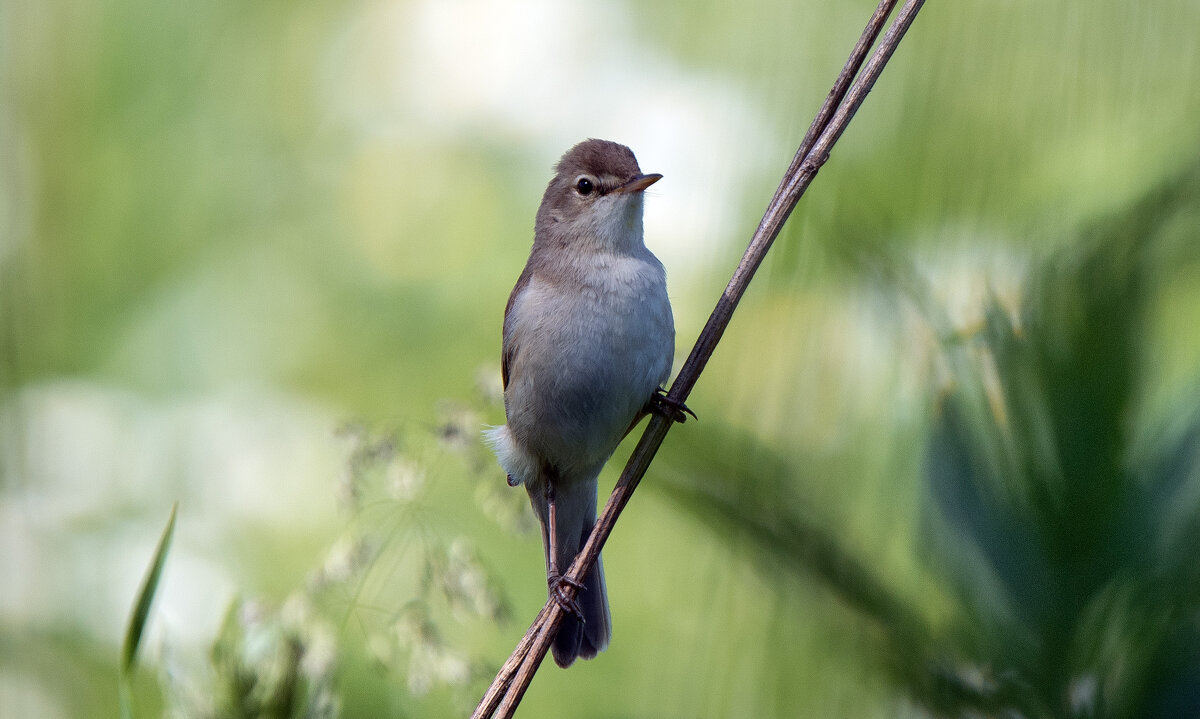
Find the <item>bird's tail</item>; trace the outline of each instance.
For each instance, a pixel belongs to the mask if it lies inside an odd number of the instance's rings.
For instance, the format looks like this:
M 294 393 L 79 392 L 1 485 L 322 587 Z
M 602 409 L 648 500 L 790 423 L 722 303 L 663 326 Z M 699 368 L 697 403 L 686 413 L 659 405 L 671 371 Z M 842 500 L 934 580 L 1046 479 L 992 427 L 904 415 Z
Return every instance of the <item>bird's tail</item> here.
M 601 559 L 598 557 L 595 565 L 586 577 L 577 596 L 577 603 L 583 620 L 570 613 L 566 614 L 560 626 L 552 647 L 554 659 L 560 667 L 569 667 L 577 657 L 585 659 L 594 658 L 598 652 L 606 648 L 611 637 L 611 622 Z M 580 541 L 581 547 L 593 527 L 589 524 Z
M 597 557 L 597 562 L 585 578 L 576 598 L 582 620 L 569 612 L 564 617 L 552 646 L 555 662 L 561 667 L 569 667 L 576 658 L 591 659 L 608 645 L 611 635 L 611 621 L 601 560 Z M 559 573 L 565 575 L 588 537 L 595 523 L 596 507 L 596 482 L 593 477 L 583 481 L 555 482 L 556 524 L 556 562 Z M 548 507 L 544 491 L 536 491 L 529 486 L 532 503 L 542 523 L 547 569 L 549 573 Z

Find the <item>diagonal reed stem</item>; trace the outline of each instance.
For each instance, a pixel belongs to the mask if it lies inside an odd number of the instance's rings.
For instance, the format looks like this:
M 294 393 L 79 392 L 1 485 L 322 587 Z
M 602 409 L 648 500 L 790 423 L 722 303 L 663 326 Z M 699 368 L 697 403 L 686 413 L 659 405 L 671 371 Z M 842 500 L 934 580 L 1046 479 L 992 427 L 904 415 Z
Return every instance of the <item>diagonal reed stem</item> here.
M 925 0 L 907 0 L 863 69 L 863 62 L 898 0 L 881 0 L 798 149 L 731 279 L 667 395 L 668 400 L 683 405 L 715 349 L 750 282 L 796 204 L 829 157 L 829 153 L 868 94 L 916 16 Z M 564 613 L 558 603 L 550 599 L 540 612 L 473 712 L 472 719 L 510 719 L 550 646 Z M 586 543 L 565 576 L 579 582 L 593 566 L 616 521 L 647 470 L 673 422 L 660 415 L 653 414 Z M 569 582 L 562 588 L 571 599 L 577 590 Z

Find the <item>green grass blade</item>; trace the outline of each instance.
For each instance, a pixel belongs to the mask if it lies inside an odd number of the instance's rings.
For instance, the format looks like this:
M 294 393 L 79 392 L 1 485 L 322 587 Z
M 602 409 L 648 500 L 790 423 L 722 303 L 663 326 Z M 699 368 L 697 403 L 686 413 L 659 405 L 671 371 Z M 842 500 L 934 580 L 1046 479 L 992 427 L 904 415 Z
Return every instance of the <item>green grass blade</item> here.
M 177 502 L 173 506 L 167 523 L 161 535 L 150 567 L 144 580 L 131 615 L 122 650 L 121 672 L 123 676 L 128 674 L 133 665 L 148 618 L 152 603 L 157 590 L 173 534 L 178 506 Z

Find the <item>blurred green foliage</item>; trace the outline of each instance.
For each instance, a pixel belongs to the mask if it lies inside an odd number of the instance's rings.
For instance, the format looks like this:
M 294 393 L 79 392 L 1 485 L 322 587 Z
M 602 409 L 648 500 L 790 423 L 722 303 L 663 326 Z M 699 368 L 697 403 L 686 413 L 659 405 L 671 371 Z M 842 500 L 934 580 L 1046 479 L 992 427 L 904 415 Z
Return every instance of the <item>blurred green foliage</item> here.
M 1161 297 L 1160 279 L 1170 267 L 1197 261 L 1200 164 L 1170 179 L 1128 209 L 1095 223 L 1079 241 L 1036 267 L 1019 308 L 1007 308 L 992 294 L 981 327 L 965 335 L 954 329 L 929 297 L 913 298 L 931 311 L 930 325 L 940 329 L 949 382 L 934 408 L 924 465 L 921 553 L 945 598 L 928 617 L 929 606 L 889 586 L 888 576 L 856 553 L 839 530 L 816 517 L 795 481 L 815 470 L 776 456 L 749 436 L 709 436 L 673 465 L 665 485 L 675 498 L 741 544 L 763 572 L 785 588 L 797 579 L 817 580 L 876 628 L 881 664 L 916 705 L 934 716 L 1106 717 L 1188 717 L 1200 712 L 1200 655 L 1196 628 L 1200 599 L 1195 550 L 1200 533 L 1200 378 L 1166 411 L 1146 406 L 1154 372 L 1146 317 Z
M 1200 710 L 1200 657 L 1195 623 L 1200 607 L 1195 549 L 1200 533 L 1200 378 L 1166 411 L 1146 406 L 1154 372 L 1146 319 L 1164 292 L 1158 281 L 1173 265 L 1195 263 L 1200 163 L 1133 205 L 1097 223 L 1078 241 L 1037 268 L 1014 315 L 992 295 L 981 327 L 964 336 L 933 308 L 930 324 L 940 329 L 949 382 L 935 407 L 925 452 L 922 554 L 947 599 L 927 618 L 928 606 L 889 587 L 888 577 L 852 550 L 837 528 L 817 519 L 796 484 L 813 469 L 781 459 L 748 436 L 713 437 L 674 467 L 665 486 L 677 499 L 748 548 L 763 572 L 785 586 L 796 577 L 820 582 L 877 628 L 882 662 L 900 689 L 932 716 L 1009 715 L 1016 717 L 1190 717 Z
M 677 200 L 709 230 L 710 203 L 726 206 L 733 235 L 682 238 L 686 262 L 667 262 L 683 355 L 871 7 L 861 3 L 524 4 L 497 13 L 485 2 L 171 3 L 67 0 L 0 4 L 0 574 L 0 715 L 112 716 L 121 631 L 167 506 L 180 500 L 180 522 L 133 684 L 135 716 L 463 716 L 544 598 L 540 550 L 521 491 L 508 488 L 476 436 L 479 425 L 503 417 L 494 389 L 503 301 L 523 262 L 548 165 L 581 134 L 623 131 L 641 158 L 671 146 L 720 190 L 715 200 L 670 169 L 654 204 Z M 1190 0 L 1087 3 L 929 3 L 778 242 L 689 402 L 702 419 L 675 429 L 605 552 L 614 616 L 614 644 L 597 661 L 537 676 L 522 716 L 1193 716 L 1197 699 L 1197 468 L 1200 330 L 1196 116 L 1200 116 L 1200 6 Z M 226 619 L 196 628 L 198 604 Z M 654 251 L 673 250 L 660 232 L 647 237 Z M 333 436 L 345 416 L 362 421 Z
M 987 669 L 990 698 L 1024 716 L 1183 717 L 1200 712 L 1200 669 L 1195 622 L 1200 610 L 1194 550 L 1200 516 L 1195 494 L 1200 472 L 1200 375 L 1167 411 L 1147 406 L 1155 368 L 1146 318 L 1163 291 L 1158 282 L 1171 267 L 1196 261 L 1196 198 L 1200 196 L 1200 164 L 1170 179 L 1128 209 L 1105 218 L 1084 233 L 1082 248 L 1055 258 L 1038 271 L 1028 304 L 1016 320 L 992 303 L 980 336 L 956 353 L 977 352 L 973 362 L 956 359 L 958 384 L 940 405 L 928 451 L 927 472 L 932 524 L 939 525 L 942 553 L 964 610 L 958 629 L 965 653 Z

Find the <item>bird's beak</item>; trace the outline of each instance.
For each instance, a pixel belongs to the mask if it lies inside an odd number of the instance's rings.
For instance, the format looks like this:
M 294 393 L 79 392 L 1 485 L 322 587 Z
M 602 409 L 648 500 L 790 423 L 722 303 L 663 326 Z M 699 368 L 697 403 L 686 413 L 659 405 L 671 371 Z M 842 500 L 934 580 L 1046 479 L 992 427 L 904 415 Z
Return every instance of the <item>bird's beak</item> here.
M 618 193 L 630 193 L 639 192 L 644 190 L 662 178 L 662 174 L 652 173 L 646 174 L 638 175 L 614 190 Z

